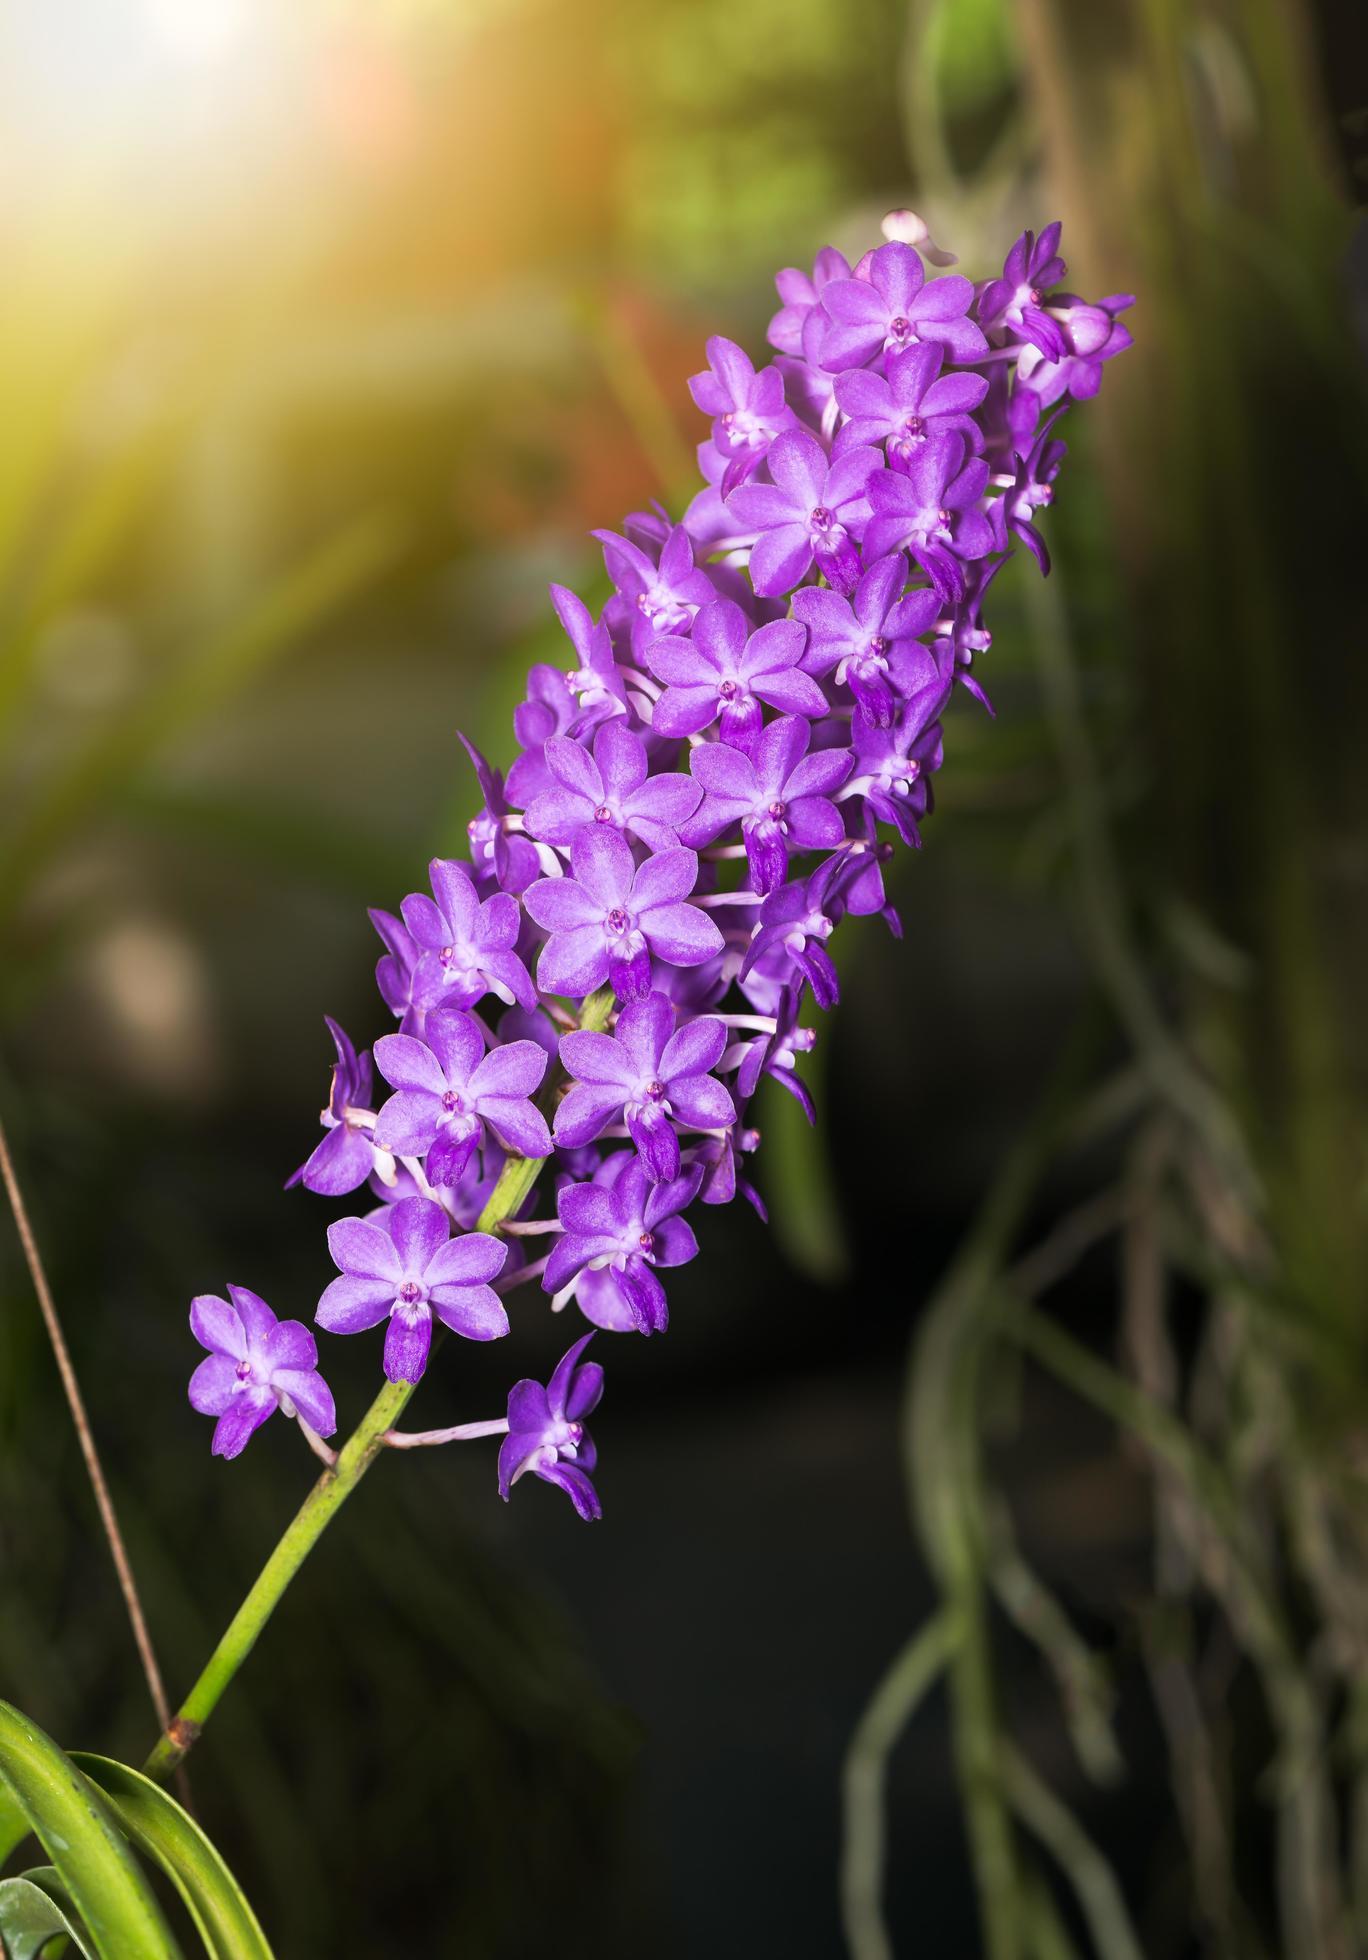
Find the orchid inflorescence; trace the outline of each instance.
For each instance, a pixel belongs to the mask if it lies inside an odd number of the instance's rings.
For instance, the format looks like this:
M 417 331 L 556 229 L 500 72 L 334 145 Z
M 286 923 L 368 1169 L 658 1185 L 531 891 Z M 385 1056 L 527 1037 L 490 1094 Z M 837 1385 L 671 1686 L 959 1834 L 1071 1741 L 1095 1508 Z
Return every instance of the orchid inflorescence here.
M 998 279 L 926 275 L 949 262 L 912 213 L 894 213 L 883 243 L 852 266 L 828 247 L 808 273 L 781 271 L 771 364 L 757 371 L 738 344 L 715 336 L 690 390 L 713 427 L 697 452 L 705 484 L 677 524 L 658 506 L 596 535 L 614 591 L 597 623 L 577 595 L 553 585 L 551 598 L 574 653 L 569 668 L 537 664 L 513 723 L 520 751 L 505 778 L 466 742 L 484 802 L 469 826 L 470 861 L 433 860 L 430 889 L 371 917 L 385 945 L 376 980 L 400 1028 L 374 1043 L 374 1065 L 392 1093 L 374 1096 L 371 1060 L 330 1020 L 337 1056 L 321 1142 L 290 1182 L 334 1198 L 367 1188 L 375 1207 L 328 1228 L 335 1276 L 318 1301 L 316 1323 L 343 1335 L 385 1324 L 384 1374 L 414 1384 L 426 1369 L 436 1321 L 467 1340 L 490 1341 L 510 1331 L 502 1294 L 530 1280 L 591 1323 L 545 1384 L 517 1382 L 505 1418 L 386 1440 L 401 1444 L 500 1434 L 500 1494 L 528 1471 L 565 1489 L 582 1518 L 600 1515 L 585 1418 L 602 1394 L 602 1368 L 582 1356 L 594 1329 L 658 1334 L 669 1321 L 663 1274 L 699 1251 L 686 1211 L 744 1195 L 765 1214 L 740 1165 L 760 1143 L 747 1111 L 765 1074 L 815 1114 L 796 1062 L 816 1039 L 802 1008 L 831 1009 L 840 989 L 828 942 L 844 917 L 879 914 L 899 933 L 884 874 L 897 843 L 917 847 L 942 757 L 941 716 L 958 682 L 988 707 L 973 661 L 989 644 L 982 599 L 1017 538 L 1049 570 L 1036 513 L 1049 504 L 1066 447 L 1055 433 L 1067 402 L 1096 394 L 1103 363 L 1130 344 L 1120 295 L 1093 305 L 1060 292 L 1059 224 L 1017 240 Z M 191 1379 L 193 1407 L 217 1417 L 213 1450 L 231 1458 L 277 1407 L 299 1420 L 322 1455 L 336 1419 L 311 1334 L 242 1287 L 194 1301 L 191 1327 L 210 1354 Z M 556 1217 L 531 1218 L 532 1180 L 511 1173 L 544 1161 L 553 1171 Z M 546 1258 L 525 1256 L 539 1234 L 553 1243 Z

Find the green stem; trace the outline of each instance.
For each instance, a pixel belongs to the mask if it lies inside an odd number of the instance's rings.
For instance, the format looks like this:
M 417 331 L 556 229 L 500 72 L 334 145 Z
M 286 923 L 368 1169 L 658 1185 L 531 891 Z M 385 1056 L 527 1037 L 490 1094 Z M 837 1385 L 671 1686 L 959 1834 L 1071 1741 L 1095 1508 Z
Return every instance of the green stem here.
M 384 1448 L 385 1433 L 394 1426 L 414 1393 L 416 1383 L 388 1382 L 338 1454 L 336 1463 L 325 1469 L 272 1552 L 185 1700 L 165 1729 L 143 1767 L 154 1780 L 165 1781 L 195 1743 L 222 1696 L 249 1655 L 288 1586 L 328 1524 Z M 476 1224 L 476 1231 L 492 1232 L 521 1209 L 545 1161 L 510 1156 Z M 602 988 L 584 1002 L 580 1027 L 601 1032 L 610 1016 L 615 1002 L 610 988 Z

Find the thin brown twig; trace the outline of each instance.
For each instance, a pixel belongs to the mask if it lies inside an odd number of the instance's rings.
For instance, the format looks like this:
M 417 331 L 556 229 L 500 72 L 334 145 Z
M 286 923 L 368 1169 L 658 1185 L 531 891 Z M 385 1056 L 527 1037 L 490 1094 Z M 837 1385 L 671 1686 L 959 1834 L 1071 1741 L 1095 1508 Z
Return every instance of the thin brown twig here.
M 120 1586 L 146 1683 L 161 1727 L 164 1731 L 170 1720 L 170 1708 L 129 1560 L 73 1365 L 7 1143 L 4 1128 L 0 1122 L 0 1171 L 54 1356 Z

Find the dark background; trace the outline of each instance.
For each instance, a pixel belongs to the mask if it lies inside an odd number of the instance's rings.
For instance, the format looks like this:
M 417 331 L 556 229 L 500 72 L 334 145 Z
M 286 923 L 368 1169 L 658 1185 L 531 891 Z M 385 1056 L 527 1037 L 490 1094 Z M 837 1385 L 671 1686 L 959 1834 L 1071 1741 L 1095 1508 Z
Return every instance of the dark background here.
M 488 1445 L 382 1462 L 320 1545 L 190 1763 L 196 1802 L 283 1955 L 836 1954 L 840 1760 L 875 1681 L 934 1596 L 909 1528 L 898 1446 L 904 1354 L 919 1313 L 1095 988 L 1034 643 L 1043 630 L 1070 634 L 1129 898 L 1163 1000 L 1242 1098 L 1287 1247 L 1360 1377 L 1364 923 L 1361 333 L 1368 259 L 1347 215 L 1362 195 L 1368 96 L 1353 8 L 1104 6 L 716 0 L 300 9 L 88 4 L 11 13 L 0 38 L 6 297 L 0 350 L 0 1099 L 173 1692 L 184 1689 L 307 1486 L 311 1467 L 283 1422 L 225 1467 L 186 1402 L 189 1296 L 235 1279 L 306 1320 L 326 1278 L 326 1202 L 279 1186 L 312 1145 L 328 1061 L 325 1010 L 365 1042 L 384 1032 L 366 904 L 396 906 L 434 852 L 458 850 L 473 791 L 456 726 L 506 763 L 523 672 L 556 643 L 547 579 L 602 597 L 586 531 L 657 495 L 681 506 L 701 426 L 683 387 L 714 330 L 761 350 L 774 268 L 874 242 L 883 209 L 912 202 L 978 277 L 1025 226 L 1063 215 L 1072 288 L 1139 291 L 1135 348 L 1066 427 L 1072 450 L 1050 527 L 1063 612 L 1043 626 L 1019 563 L 993 589 L 995 723 L 957 699 L 926 850 L 897 869 L 904 942 L 865 921 L 844 932 L 843 998 L 813 1059 L 822 1124 L 811 1140 L 779 1103 L 761 1114 L 770 1232 L 743 1206 L 705 1215 L 702 1257 L 673 1280 L 666 1338 L 613 1341 L 598 1435 L 605 1522 L 589 1530 L 543 1485 L 499 1505 Z M 1104 1423 L 1031 1371 L 1012 1381 L 990 1448 L 1027 1551 L 1114 1666 L 1127 1781 L 1098 1794 L 1070 1755 L 1047 1676 L 1013 1634 L 998 1640 L 1011 1731 L 1115 1860 L 1149 1953 L 1190 1952 L 1180 1850 L 1129 1610 L 1151 1554 L 1147 1480 Z M 13 1244 L 0 1240 L 0 1689 L 66 1744 L 141 1760 L 153 1726 L 41 1325 Z M 972 1956 L 979 1938 L 942 1702 L 932 1696 L 893 1759 L 888 1906 L 897 1951 Z M 510 1374 L 549 1366 L 566 1333 L 523 1300 L 508 1353 L 444 1353 L 421 1397 L 424 1427 L 497 1412 Z M 1055 1307 L 1089 1342 L 1110 1343 L 1116 1261 L 1104 1247 L 1057 1289 Z M 1042 1180 L 1025 1240 L 1111 1175 L 1106 1141 Z M 373 1392 L 377 1355 L 361 1340 L 326 1348 L 344 1429 Z M 1240 1854 L 1256 1898 L 1267 1848 L 1253 1735 Z M 1102 1060 L 1124 1064 L 1125 1040 L 1105 1022 Z

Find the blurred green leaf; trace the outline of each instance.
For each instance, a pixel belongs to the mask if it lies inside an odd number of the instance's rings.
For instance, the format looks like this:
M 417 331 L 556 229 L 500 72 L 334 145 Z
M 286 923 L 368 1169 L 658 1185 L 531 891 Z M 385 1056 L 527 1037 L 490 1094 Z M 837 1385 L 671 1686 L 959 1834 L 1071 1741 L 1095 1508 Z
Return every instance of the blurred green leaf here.
M 45 1733 L 5 1701 L 0 1701 L 0 1774 L 44 1846 L 87 1927 L 95 1953 L 104 1960 L 180 1960 L 181 1952 L 145 1879 L 106 1806 L 83 1775 Z
M 69 1939 L 80 1954 L 88 1956 L 90 1951 L 64 1913 L 29 1875 L 0 1881 L 0 1949 L 12 1960 L 35 1960 L 50 1949 L 55 1939 Z
M 809 1124 L 798 1102 L 775 1081 L 766 1078 L 759 1097 L 765 1166 L 764 1193 L 773 1227 L 787 1258 L 805 1275 L 824 1284 L 836 1284 L 850 1272 L 850 1257 L 834 1186 L 833 1168 L 822 1129 Z M 819 1047 L 807 1058 L 804 1073 L 815 1095 L 820 1093 L 824 1065 L 816 1059 L 824 1052 Z
M 30 1833 L 31 1828 L 27 1816 L 4 1780 L 0 1777 L 0 1869 L 14 1850 Z
M 122 1826 L 137 1845 L 160 1865 L 176 1886 L 213 1960 L 271 1960 L 271 1951 L 248 1902 L 217 1849 L 189 1814 L 166 1792 L 141 1773 L 112 1759 L 75 1751 L 70 1758 L 110 1801 Z

